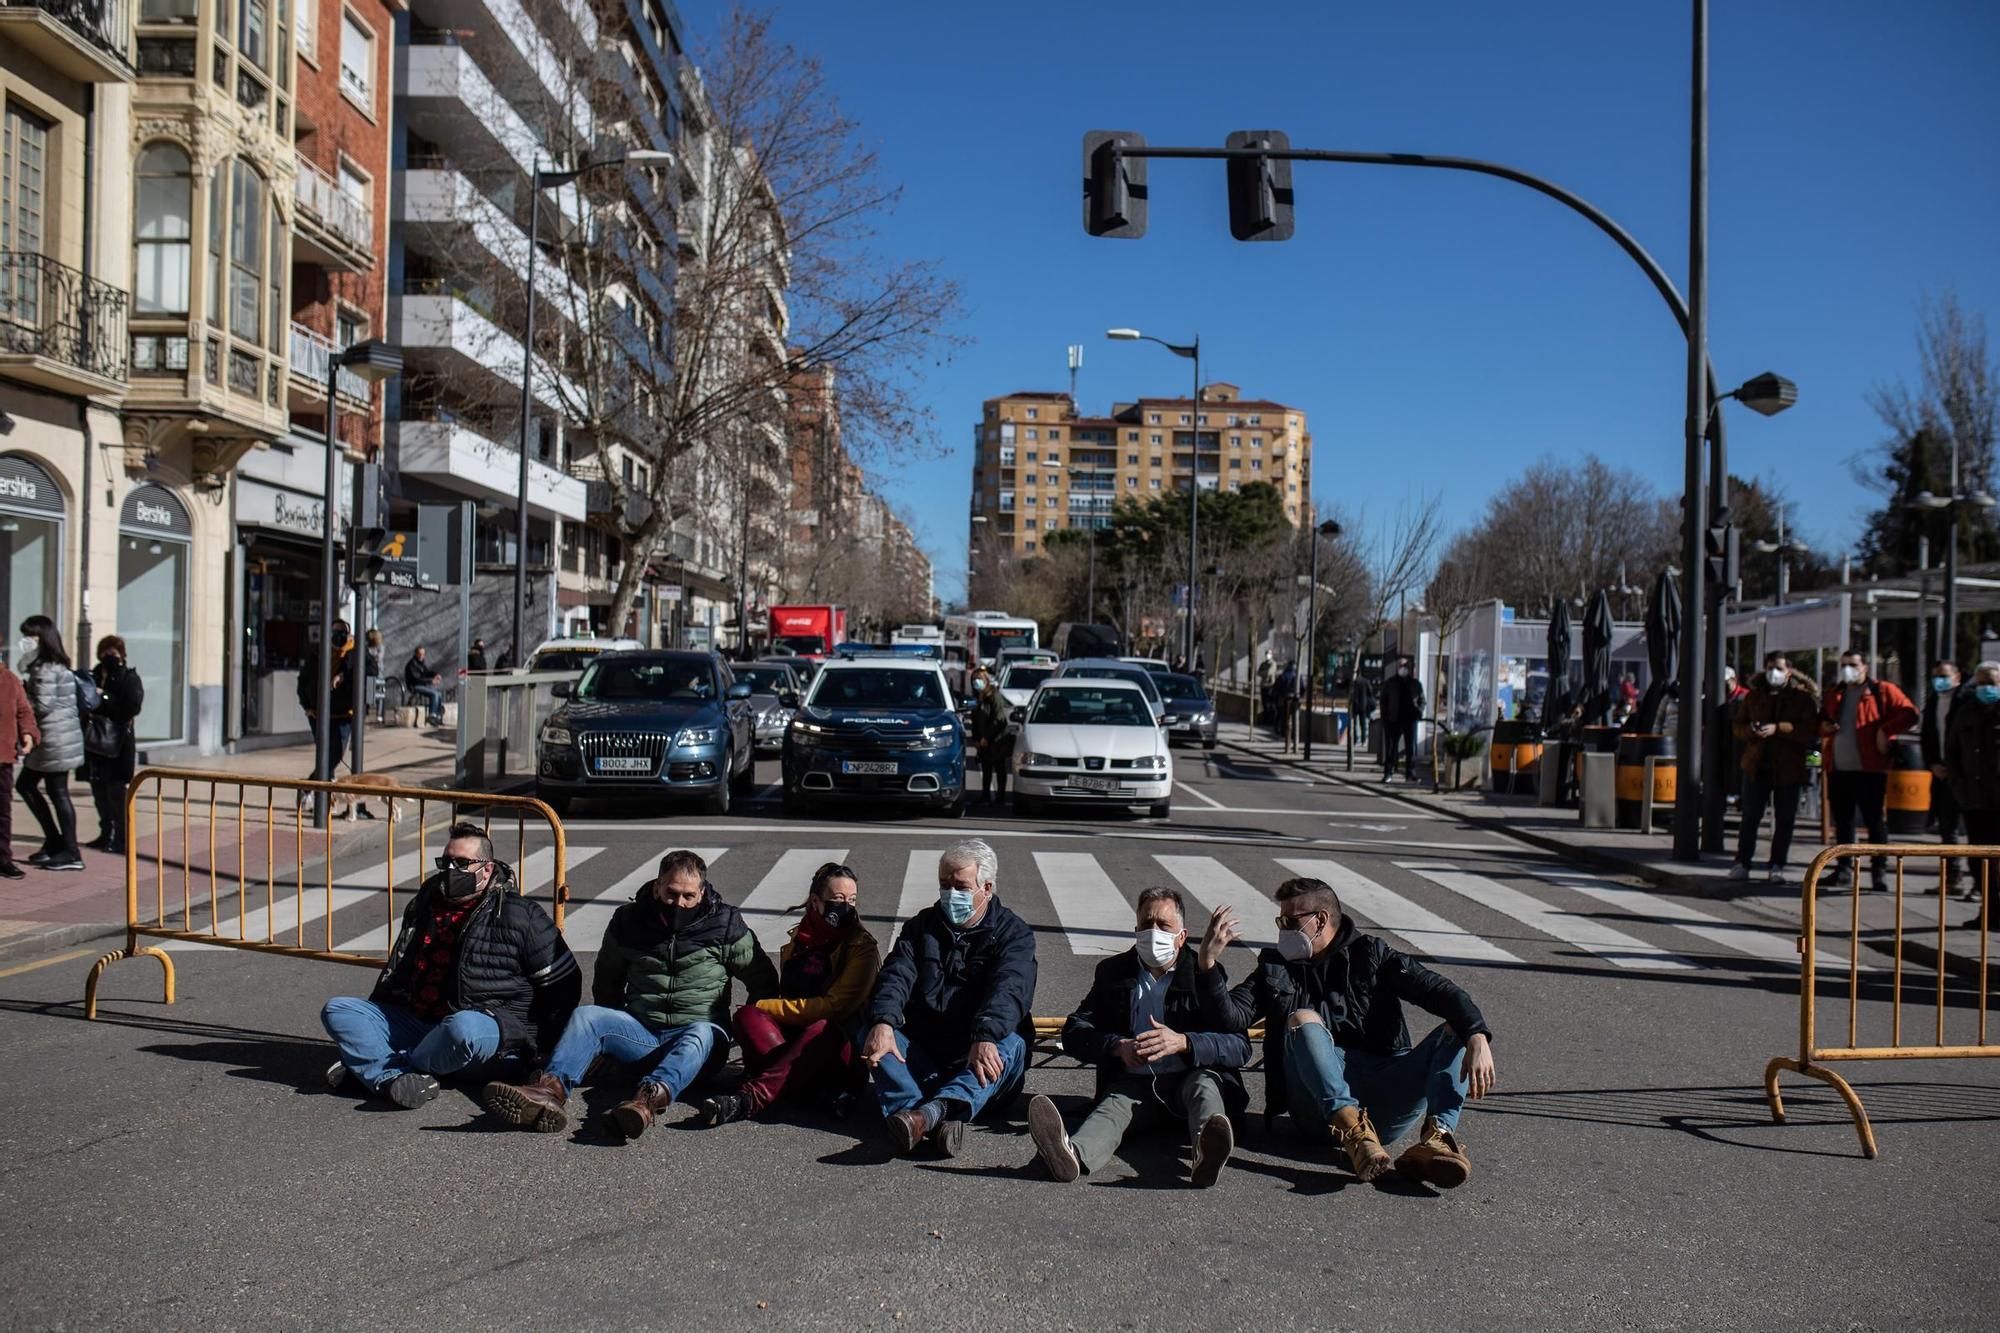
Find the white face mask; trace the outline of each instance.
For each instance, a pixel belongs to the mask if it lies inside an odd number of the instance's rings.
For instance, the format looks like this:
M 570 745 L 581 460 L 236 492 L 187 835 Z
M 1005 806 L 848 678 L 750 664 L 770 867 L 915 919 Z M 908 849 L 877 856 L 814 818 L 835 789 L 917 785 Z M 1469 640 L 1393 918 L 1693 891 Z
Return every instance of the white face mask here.
M 1859 667 L 1845 665 L 1840 668 L 1839 677 L 1843 684 L 1852 684 L 1860 682 L 1862 672 Z
M 1781 668 L 1773 668 L 1766 674 L 1770 685 L 1774 687 L 1781 687 L 1788 681 L 1788 672 Z
M 1141 928 L 1135 931 L 1137 953 L 1142 961 L 1155 968 L 1164 968 L 1175 962 L 1179 955 L 1179 933 L 1153 928 Z
M 1301 929 L 1284 929 L 1279 931 L 1276 942 L 1277 948 L 1282 957 L 1289 961 L 1303 961 L 1311 957 L 1313 952 L 1311 938 Z

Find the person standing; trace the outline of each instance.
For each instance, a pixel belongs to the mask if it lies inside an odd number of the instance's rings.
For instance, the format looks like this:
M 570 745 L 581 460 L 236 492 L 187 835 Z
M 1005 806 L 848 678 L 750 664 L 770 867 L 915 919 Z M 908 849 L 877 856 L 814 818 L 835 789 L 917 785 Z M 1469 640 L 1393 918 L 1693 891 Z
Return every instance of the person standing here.
M 483 638 L 474 638 L 466 657 L 465 669 L 469 672 L 483 672 L 488 670 L 485 647 Z
M 1349 693 L 1349 715 L 1355 743 L 1359 747 L 1365 749 L 1370 743 L 1372 715 L 1376 705 L 1375 693 L 1372 682 L 1357 668 L 1352 676 Z
M 15 862 L 12 841 L 12 813 L 16 763 L 39 743 L 40 732 L 20 677 L 0 661 L 0 878 L 21 879 L 25 874 Z
M 95 849 L 121 855 L 126 851 L 125 798 L 136 765 L 136 736 L 134 722 L 144 706 L 144 688 L 140 673 L 128 664 L 125 640 L 115 634 L 100 638 L 92 677 L 100 696 L 100 704 L 91 714 L 84 730 L 84 745 L 88 758 L 88 776 L 99 825 L 98 836 L 86 845 Z
M 427 723 L 432 726 L 441 725 L 443 713 L 443 693 L 440 687 L 441 676 L 427 663 L 425 646 L 418 644 L 403 669 L 403 682 L 406 695 L 424 701 L 427 706 Z
M 1271 650 L 1267 647 L 1256 669 L 1256 680 L 1259 696 L 1259 704 L 1268 726 L 1274 709 L 1273 693 L 1279 672 Z
M 983 666 L 974 675 L 971 683 L 976 698 L 972 721 L 973 738 L 981 761 L 983 799 L 988 803 L 1005 802 L 1007 785 L 1015 738 L 1009 717 L 1010 710 L 990 673 Z
M 1954 796 L 1944 753 L 1944 739 L 1960 682 L 1959 668 L 1951 661 L 1938 661 L 1932 668 L 1929 694 L 1924 706 L 1920 726 L 1920 742 L 1924 764 L 1931 775 L 1930 810 L 1942 845 L 1958 843 L 1962 817 Z M 1938 892 L 1949 893 L 1959 878 L 1960 866 L 1957 861 L 1946 861 Z M 1971 897 L 1972 891 L 1968 884 L 1966 894 Z
M 1299 676 L 1295 663 L 1288 662 L 1278 677 L 1273 689 L 1274 722 L 1285 752 L 1290 752 L 1297 747 L 1296 716 L 1299 694 Z
M 80 683 L 55 624 L 48 617 L 36 614 L 23 621 L 19 631 L 36 642 L 24 674 L 27 694 L 42 740 L 24 759 L 25 771 L 18 784 L 22 798 L 42 829 L 44 848 L 28 857 L 28 864 L 55 871 L 79 871 L 85 868 L 75 839 L 75 812 L 68 786 L 71 773 L 83 764 L 84 754 L 79 702 Z
M 333 730 L 329 756 L 325 758 L 326 772 L 321 772 L 322 750 L 328 745 L 322 738 L 322 722 L 318 714 L 319 650 L 307 652 L 299 674 L 298 699 L 307 716 L 314 740 L 314 766 L 311 776 L 316 779 L 332 780 L 349 745 L 353 718 L 351 669 L 355 656 L 348 623 L 342 618 L 332 623 L 330 711 Z
M 1886 844 L 1885 797 L 1890 758 L 1897 736 L 1917 722 L 1920 714 L 1894 683 L 1870 679 L 1867 659 L 1859 652 L 1846 652 L 1840 659 L 1837 682 L 1826 693 L 1821 712 L 1822 753 L 1830 758 L 1829 796 L 1837 843 L 1853 843 L 1858 817 L 1866 826 L 1871 844 Z M 1877 892 L 1888 888 L 1885 860 L 1878 855 L 1871 864 L 1871 885 Z M 1853 884 L 1855 877 L 1846 862 L 1837 866 L 1830 882 L 1835 885 Z
M 1975 669 L 1970 698 L 1956 700 L 1950 710 L 1942 752 L 1956 806 L 1964 818 L 1969 843 L 1976 846 L 2000 845 L 2000 662 L 1982 661 Z M 1986 879 L 1988 899 L 1979 916 L 1962 924 L 1977 930 L 1983 922 L 1988 931 L 2000 930 L 1991 899 L 1996 888 L 2000 888 L 2000 870 L 1991 862 L 1970 870 L 1970 897 L 1978 901 L 1981 879 Z
M 1397 657 L 1392 673 L 1381 687 L 1379 703 L 1383 731 L 1384 781 L 1393 779 L 1399 747 L 1403 755 L 1406 780 L 1415 781 L 1414 763 L 1418 722 L 1423 717 L 1425 703 L 1423 687 L 1414 674 L 1410 657 Z
M 1741 821 L 1732 880 L 1748 880 L 1754 863 L 1758 831 L 1767 803 L 1773 810 L 1774 827 L 1767 870 L 1770 883 L 1783 884 L 1801 788 L 1807 774 L 1807 758 L 1814 748 L 1819 710 L 1818 692 L 1808 677 L 1793 670 L 1784 652 L 1767 654 L 1764 673 L 1758 676 L 1733 711 L 1733 734 L 1741 749 L 1742 794 Z

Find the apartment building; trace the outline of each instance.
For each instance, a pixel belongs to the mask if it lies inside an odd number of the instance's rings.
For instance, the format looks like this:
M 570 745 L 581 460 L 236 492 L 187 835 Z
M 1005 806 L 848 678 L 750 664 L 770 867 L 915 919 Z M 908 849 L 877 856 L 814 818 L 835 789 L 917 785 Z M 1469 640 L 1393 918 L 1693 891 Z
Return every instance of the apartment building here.
M 1115 405 L 1106 417 L 1082 417 L 1068 393 L 1022 392 L 986 400 L 975 430 L 969 546 L 983 562 L 1033 556 L 1051 531 L 1105 525 L 1120 499 L 1138 500 L 1198 484 L 1204 490 L 1238 490 L 1251 483 L 1268 482 L 1280 493 L 1287 517 L 1295 524 L 1311 519 L 1311 437 L 1304 411 L 1272 400 L 1244 398 L 1237 385 L 1219 381 L 1202 387 L 1198 398 L 1147 398 Z

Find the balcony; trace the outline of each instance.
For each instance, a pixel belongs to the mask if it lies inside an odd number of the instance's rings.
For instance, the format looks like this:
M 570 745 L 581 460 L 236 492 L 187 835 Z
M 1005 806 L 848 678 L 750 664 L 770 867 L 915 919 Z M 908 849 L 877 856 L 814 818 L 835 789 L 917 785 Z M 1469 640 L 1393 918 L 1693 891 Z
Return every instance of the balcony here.
M 128 377 L 127 325 L 129 301 L 128 292 L 96 280 L 38 253 L 0 251 L 0 375 L 66 393 L 82 395 L 114 394 L 123 391 Z
M 397 447 L 398 471 L 444 486 L 456 493 L 512 507 L 518 492 L 519 453 L 516 448 L 493 441 L 463 422 L 406 420 L 390 425 Z M 527 507 L 532 517 L 583 521 L 587 515 L 585 483 L 532 459 Z
M 324 401 L 325 387 L 335 350 L 329 338 L 294 321 L 290 329 L 289 361 L 291 372 L 289 385 L 294 405 L 319 403 Z M 370 402 L 370 386 L 350 369 L 339 370 L 338 391 L 343 398 L 352 400 L 349 410 L 366 410 Z
M 0 0 L 0 33 L 6 34 L 1 44 L 17 47 L 33 60 L 41 62 L 60 75 L 84 83 L 132 82 L 136 76 L 132 62 L 133 36 L 133 12 L 130 0 Z
M 298 224 L 294 230 L 295 247 L 304 259 L 341 271 L 362 272 L 374 267 L 374 230 L 372 212 L 366 202 L 346 192 L 335 178 L 301 154 L 295 152 L 297 171 L 295 193 L 298 206 Z

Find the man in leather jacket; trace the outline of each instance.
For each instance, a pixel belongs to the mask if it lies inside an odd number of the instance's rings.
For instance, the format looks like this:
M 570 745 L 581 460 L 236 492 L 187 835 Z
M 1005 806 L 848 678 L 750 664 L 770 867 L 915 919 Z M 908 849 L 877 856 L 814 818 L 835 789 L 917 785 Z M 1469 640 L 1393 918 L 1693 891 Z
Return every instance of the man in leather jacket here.
M 335 996 L 322 1008 L 322 1023 L 340 1050 L 341 1061 L 328 1070 L 328 1082 L 336 1087 L 350 1074 L 372 1092 L 411 1110 L 433 1100 L 440 1090 L 439 1080 L 507 1056 L 529 1058 L 550 1048 L 580 998 L 581 970 L 544 908 L 514 890 L 512 870 L 493 858 L 493 845 L 480 824 L 454 824 L 435 873 L 420 888 L 405 913 L 400 933 L 370 997 Z

